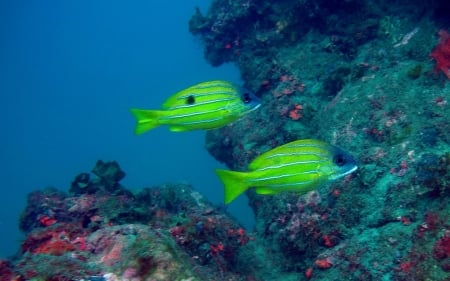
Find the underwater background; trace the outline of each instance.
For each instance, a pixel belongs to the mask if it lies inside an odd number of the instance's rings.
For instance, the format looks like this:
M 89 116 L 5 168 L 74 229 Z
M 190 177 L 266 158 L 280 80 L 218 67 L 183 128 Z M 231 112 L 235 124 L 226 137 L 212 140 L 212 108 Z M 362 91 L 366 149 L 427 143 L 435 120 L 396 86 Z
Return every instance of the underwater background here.
M 2 2 L 0 8 L 0 94 L 1 117 L 2 195 L 0 199 L 0 281 L 23 280 L 89 280 L 93 281 L 138 280 L 343 280 L 450 281 L 450 2 L 446 0 L 423 1 L 397 0 L 292 0 L 274 1 L 252 0 L 214 0 L 191 2 L 48 2 L 28 1 Z M 157 109 L 171 95 L 196 83 L 220 78 L 243 86 L 255 94 L 262 105 L 234 122 L 213 130 L 175 133 L 161 127 L 139 136 L 134 135 L 135 122 L 129 108 Z M 314 175 L 319 184 L 306 194 L 300 188 L 306 181 L 303 175 Z M 278 192 L 278 188 L 297 175 L 294 192 Z M 186 96 L 185 107 L 196 109 L 197 95 Z M 315 161 L 303 161 L 311 155 Z
M 159 128 L 144 136 L 136 137 L 134 133 L 135 120 L 128 110 L 132 107 L 158 108 L 168 96 L 195 83 L 213 79 L 223 79 L 242 85 L 238 71 L 231 65 L 215 68 L 209 66 L 202 57 L 201 43 L 189 33 L 187 23 L 196 5 L 206 9 L 208 1 L 179 2 L 176 6 L 166 1 L 138 1 L 128 4 L 121 1 L 78 2 L 64 1 L 1 1 L 0 34 L 2 39 L 0 57 L 0 119 L 3 136 L 0 140 L 2 162 L 0 171 L 3 189 L 0 199 L 0 225 L 2 236 L 0 243 L 0 256 L 5 257 L 16 252 L 22 238 L 17 226 L 18 217 L 24 206 L 27 192 L 49 186 L 66 190 L 75 175 L 94 165 L 98 159 L 117 160 L 128 174 L 122 183 L 131 189 L 175 181 L 190 183 L 215 203 L 223 202 L 222 184 L 210 170 L 222 166 L 204 150 L 204 132 L 200 131 L 174 135 L 165 128 Z M 249 211 L 248 218 L 241 216 L 243 222 L 251 226 L 253 220 Z

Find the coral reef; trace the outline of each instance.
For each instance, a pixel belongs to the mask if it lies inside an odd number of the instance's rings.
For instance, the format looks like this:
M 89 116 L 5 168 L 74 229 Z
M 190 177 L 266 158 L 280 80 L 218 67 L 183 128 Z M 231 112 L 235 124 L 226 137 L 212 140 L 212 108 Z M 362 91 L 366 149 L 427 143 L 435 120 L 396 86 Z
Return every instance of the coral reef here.
M 255 238 L 258 242 L 255 276 L 261 280 L 448 280 L 448 249 L 450 178 L 449 154 L 450 142 L 448 94 L 450 90 L 448 79 L 448 33 L 440 28 L 450 26 L 448 15 L 450 5 L 445 1 L 434 1 L 430 6 L 418 1 L 296 1 L 224 1 L 216 0 L 205 15 L 197 11 L 190 22 L 190 31 L 204 42 L 206 59 L 213 65 L 231 61 L 238 66 L 246 86 L 261 97 L 262 105 L 259 110 L 224 128 L 206 133 L 206 147 L 215 158 L 234 170 L 244 170 L 255 157 L 278 145 L 301 138 L 319 138 L 350 151 L 359 161 L 358 173 L 302 197 L 295 194 L 282 194 L 275 196 L 259 196 L 248 190 L 247 195 L 256 218 Z
M 214 67 L 229 61 L 238 66 L 247 87 L 261 97 L 262 107 L 222 129 L 207 131 L 205 142 L 210 154 L 234 170 L 244 170 L 255 157 L 279 145 L 298 139 L 317 138 L 341 147 L 352 154 L 359 162 L 358 172 L 303 196 L 291 193 L 268 196 L 256 195 L 252 189 L 246 192 L 256 220 L 255 230 L 246 230 L 220 206 L 213 206 L 189 185 L 173 184 L 131 191 L 119 183 L 125 175 L 116 162 L 98 162 L 92 173 L 81 173 L 74 178 L 68 192 L 50 188 L 30 193 L 19 224 L 26 236 L 17 255 L 10 260 L 0 260 L 0 280 L 289 280 L 448 280 L 450 269 L 450 172 L 449 49 L 450 5 L 447 1 L 375 1 L 302 0 L 294 1 L 214 0 L 206 13 L 196 10 L 189 23 L 190 31 L 203 42 L 205 57 Z
M 118 184 L 125 174 L 120 168 L 117 162 L 108 162 L 98 161 L 92 173 L 83 173 L 75 177 L 68 193 L 52 188 L 35 191 L 29 194 L 27 205 L 21 216 L 20 228 L 26 235 L 19 252 L 11 261 L 1 261 L 1 280 L 12 280 L 12 276 L 17 280 L 215 280 L 242 280 L 250 275 L 242 271 L 237 271 L 235 266 L 239 252 L 245 250 L 251 238 L 243 228 L 221 208 L 212 205 L 190 186 L 180 184 L 146 188 L 133 192 Z

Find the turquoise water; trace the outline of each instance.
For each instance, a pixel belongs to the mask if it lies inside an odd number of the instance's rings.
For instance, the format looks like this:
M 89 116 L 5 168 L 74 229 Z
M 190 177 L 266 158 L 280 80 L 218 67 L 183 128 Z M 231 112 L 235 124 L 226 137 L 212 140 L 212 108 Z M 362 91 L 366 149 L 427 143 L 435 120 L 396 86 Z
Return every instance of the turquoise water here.
M 2 237 L 0 244 L 0 258 L 15 253 L 22 237 L 16 225 L 28 192 L 48 186 L 53 186 L 66 191 L 75 175 L 94 166 L 97 159 L 118 161 L 128 176 L 121 182 L 130 189 L 170 182 L 188 182 L 212 201 L 218 203 L 222 201 L 222 185 L 211 170 L 221 167 L 204 149 L 204 132 L 171 133 L 165 128 L 159 128 L 139 137 L 133 135 L 134 121 L 128 109 L 132 107 L 158 108 L 168 95 L 192 84 L 209 79 L 224 79 L 240 83 L 238 71 L 230 65 L 213 68 L 204 61 L 202 46 L 188 31 L 188 21 L 196 6 L 206 9 L 209 1 L 177 1 L 175 6 L 173 2 L 159 1 L 4 1 L 0 2 L 0 118 L 2 133 L 0 140 L 2 192 L 0 199 L 0 226 Z M 230 208 L 236 213 L 246 206 L 242 198 Z M 253 223 L 250 211 L 240 218 L 248 227 Z

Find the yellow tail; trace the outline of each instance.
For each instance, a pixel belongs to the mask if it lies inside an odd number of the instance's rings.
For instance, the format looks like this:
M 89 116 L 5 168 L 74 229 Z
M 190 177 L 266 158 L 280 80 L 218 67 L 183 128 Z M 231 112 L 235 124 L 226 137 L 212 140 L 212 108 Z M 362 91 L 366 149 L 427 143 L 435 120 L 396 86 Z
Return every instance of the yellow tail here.
M 160 125 L 159 122 L 159 117 L 161 116 L 162 112 L 162 111 L 155 110 L 151 110 L 139 109 L 132 108 L 131 110 L 130 108 L 131 113 L 133 114 L 137 121 L 137 122 L 135 130 L 135 134 L 141 134 L 146 132 Z
M 216 173 L 224 185 L 224 200 L 225 204 L 229 204 L 231 202 L 250 187 L 248 183 L 246 183 L 246 178 L 248 175 L 248 173 L 216 169 Z

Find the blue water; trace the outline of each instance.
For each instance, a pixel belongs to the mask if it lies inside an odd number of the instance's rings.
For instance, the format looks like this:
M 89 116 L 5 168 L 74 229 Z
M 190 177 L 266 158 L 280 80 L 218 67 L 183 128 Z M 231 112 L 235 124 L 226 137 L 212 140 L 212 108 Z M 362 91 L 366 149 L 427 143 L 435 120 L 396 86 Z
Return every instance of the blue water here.
M 22 237 L 18 229 L 18 218 L 25 205 L 26 193 L 49 185 L 66 191 L 76 174 L 90 170 L 98 159 L 117 160 L 128 176 L 121 182 L 130 189 L 170 182 L 187 182 L 215 203 L 222 202 L 222 186 L 212 170 L 221 166 L 204 150 L 204 132 L 171 133 L 165 128 L 159 128 L 141 136 L 133 135 L 135 121 L 128 111 L 129 107 L 159 108 L 162 102 L 173 93 L 195 83 L 211 79 L 224 79 L 241 84 L 238 71 L 231 65 L 213 69 L 203 60 L 202 45 L 188 33 L 188 21 L 197 5 L 204 11 L 210 2 L 201 0 L 172 2 L 163 0 L 141 1 L 0 1 L 0 121 L 1 125 L 0 150 L 0 173 L 1 185 L 0 208 L 0 258 L 16 253 Z M 248 227 L 252 225 L 252 216 L 241 195 L 238 202 L 233 203 L 230 211 L 236 214 L 246 212 L 238 218 Z

